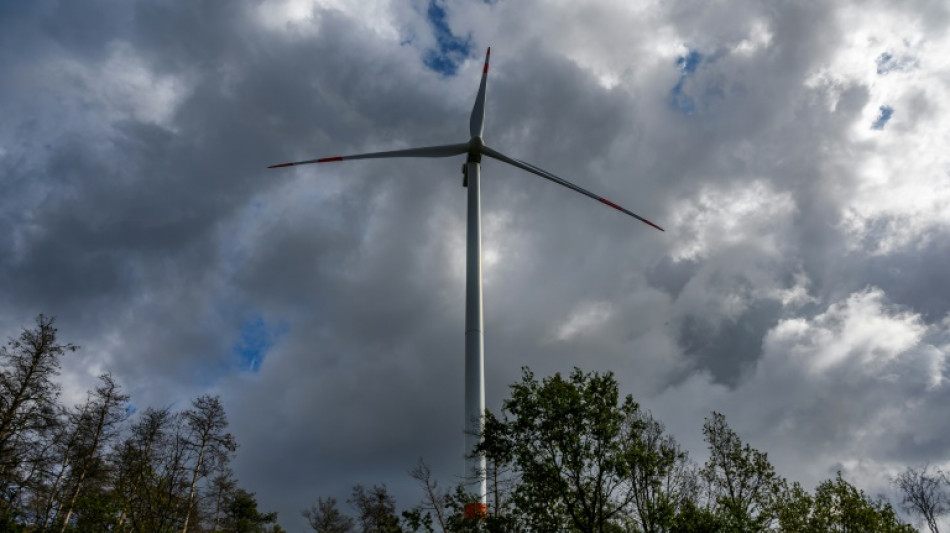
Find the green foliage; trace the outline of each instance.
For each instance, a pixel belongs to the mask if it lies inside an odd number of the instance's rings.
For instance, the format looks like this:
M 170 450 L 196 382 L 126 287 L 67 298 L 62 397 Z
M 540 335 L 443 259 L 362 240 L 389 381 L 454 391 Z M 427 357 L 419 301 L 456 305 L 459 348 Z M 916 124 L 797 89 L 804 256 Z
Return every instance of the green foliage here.
M 829 532 L 852 533 L 866 532 L 885 533 L 910 533 L 916 531 L 913 527 L 900 521 L 890 504 L 881 498 L 873 500 L 864 493 L 843 479 L 839 471 L 834 479 L 821 482 L 812 496 L 797 483 L 782 493 L 777 510 L 780 531 L 791 533 L 822 533 Z
M 776 474 L 766 454 L 743 443 L 736 433 L 728 426 L 723 415 L 719 413 L 713 413 L 712 417 L 705 421 L 703 432 L 711 455 L 701 473 L 714 495 L 713 503 L 718 516 L 728 530 L 747 533 L 754 533 L 768 530 L 773 522 L 775 507 L 784 481 Z
M 812 509 L 814 505 L 814 498 L 797 482 L 790 487 L 784 487 L 778 499 L 775 509 L 776 517 L 781 531 L 789 533 L 806 533 L 811 529 L 809 524 Z
M 719 412 L 707 419 L 702 430 L 711 455 L 702 469 L 695 465 L 655 419 L 628 396 L 621 398 L 614 375 L 575 371 L 539 380 L 525 368 L 520 382 L 513 385 L 500 417 L 487 412 L 482 439 L 475 452 L 485 455 L 488 464 L 489 508 L 486 517 L 465 517 L 465 506 L 476 499 L 460 485 L 453 494 L 440 490 L 423 461 L 410 474 L 424 487 L 424 502 L 397 514 L 395 502 L 384 486 L 354 486 L 349 502 L 356 511 L 356 520 L 340 513 L 333 498 L 321 499 L 304 513 L 314 530 L 323 533 L 373 533 L 496 532 L 515 533 L 533 531 L 663 533 L 855 532 L 906 533 L 915 530 L 899 520 L 891 505 L 882 498 L 872 499 L 840 476 L 820 484 L 813 494 L 777 475 L 766 454 L 741 441 Z M 127 397 L 107 373 L 85 402 L 70 410 L 59 404 L 59 358 L 76 347 L 58 342 L 52 319 L 40 315 L 35 326 L 0 348 L 0 531 L 167 533 L 179 532 L 280 533 L 276 513 L 260 512 L 254 494 L 238 487 L 228 466 L 238 445 L 229 433 L 223 405 L 217 397 L 201 396 L 186 412 L 146 409 L 127 427 Z M 906 471 L 896 482 L 904 494 L 904 502 L 936 531 L 936 518 L 945 512 L 945 473 L 928 474 L 926 468 Z
M 405 530 L 411 533 L 431 533 L 435 532 L 432 515 L 418 506 L 402 512 L 402 517 Z
M 97 533 L 116 530 L 118 526 L 122 508 L 122 501 L 114 491 L 86 491 L 78 498 L 75 507 L 75 512 L 77 519 L 74 527 L 69 530 L 78 533 Z
M 231 497 L 226 507 L 226 512 L 223 522 L 224 530 L 230 533 L 264 533 L 274 530 L 268 529 L 268 525 L 276 522 L 277 512 L 261 513 L 258 509 L 258 504 L 254 494 L 242 489 L 237 489 Z
M 911 526 L 900 522 L 891 505 L 882 499 L 872 500 L 866 494 L 843 479 L 839 470 L 834 480 L 823 481 L 816 489 L 812 511 L 809 523 L 811 531 L 820 531 L 850 533 L 866 532 L 893 533 L 910 533 L 916 531 Z
M 729 531 L 719 516 L 718 516 L 710 509 L 706 507 L 700 507 L 694 501 L 690 500 L 684 503 L 680 508 L 678 514 L 673 519 L 668 530 L 671 533 L 717 533 Z
M 463 485 L 458 485 L 454 493 L 446 499 L 446 507 L 448 511 L 448 516 L 445 530 L 457 533 L 519 533 L 527 530 L 509 505 L 502 509 L 489 509 L 488 515 L 478 520 L 473 520 L 465 516 L 464 509 L 467 504 L 476 500 L 476 495 L 467 492 Z
M 584 373 L 577 368 L 566 378 L 558 374 L 539 381 L 525 368 L 521 382 L 513 385 L 511 396 L 503 405 L 503 419 L 487 412 L 482 441 L 478 448 L 492 464 L 511 465 L 514 481 L 510 496 L 511 512 L 503 515 L 511 528 L 515 520 L 529 530 L 613 531 L 625 528 L 652 532 L 669 530 L 679 509 L 695 493 L 695 483 L 690 479 L 687 456 L 665 432 L 663 426 L 640 408 L 630 395 L 621 399 L 617 383 L 612 374 Z
M 629 454 L 633 453 L 630 437 L 638 431 L 629 424 L 640 407 L 629 396 L 620 404 L 617 384 L 611 375 L 586 374 L 576 369 L 565 379 L 559 373 L 540 382 L 525 368 L 521 383 L 513 384 L 511 396 L 504 404 L 505 418 L 501 421 L 488 413 L 480 451 L 487 454 L 501 452 L 501 458 L 511 458 L 520 480 L 512 494 L 513 504 L 529 529 L 551 531 L 571 528 L 581 531 L 600 531 L 630 503 L 623 493 L 623 482 L 628 472 Z

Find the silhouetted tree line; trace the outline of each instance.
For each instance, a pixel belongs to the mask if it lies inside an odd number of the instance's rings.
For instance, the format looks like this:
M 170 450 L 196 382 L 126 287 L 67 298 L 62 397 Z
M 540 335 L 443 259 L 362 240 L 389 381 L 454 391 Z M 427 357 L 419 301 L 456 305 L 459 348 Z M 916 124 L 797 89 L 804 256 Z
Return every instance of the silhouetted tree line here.
M 621 398 L 613 374 L 584 373 L 576 369 L 567 378 L 558 374 L 540 381 L 525 368 L 521 381 L 513 385 L 500 415 L 487 412 L 481 443 L 476 450 L 487 457 L 489 487 L 487 515 L 475 520 L 465 517 L 465 504 L 474 500 L 462 484 L 451 491 L 439 488 L 423 460 L 409 473 L 422 487 L 422 502 L 397 516 L 395 503 L 384 486 L 356 486 L 348 503 L 356 512 L 355 519 L 344 513 L 334 498 L 319 498 L 304 514 L 313 530 L 321 533 L 378 532 L 557 532 L 740 533 L 778 532 L 799 533 L 895 533 L 916 531 L 911 525 L 902 522 L 892 505 L 882 496 L 872 498 L 843 478 L 840 472 L 833 478 L 822 482 L 811 492 L 777 474 L 766 454 L 743 442 L 721 414 L 713 412 L 702 428 L 710 456 L 702 466 L 692 461 L 658 421 L 629 397 Z M 936 533 L 938 517 L 948 512 L 950 493 L 946 473 L 924 467 L 906 469 L 894 482 L 901 492 L 906 509 Z
M 121 532 L 125 533 L 218 532 L 279 532 L 275 513 L 260 513 L 253 494 L 238 487 L 229 466 L 238 445 L 227 431 L 228 420 L 218 396 L 202 396 L 194 400 L 190 408 L 179 412 L 149 408 L 137 416 L 132 416 L 129 398 L 109 374 L 100 376 L 98 385 L 80 405 L 66 406 L 59 402 L 61 386 L 56 382 L 62 357 L 78 348 L 58 341 L 53 319 L 40 314 L 35 325 L 0 347 L 0 532 Z
M 344 513 L 334 498 L 320 498 L 303 513 L 313 530 L 324 533 L 469 532 L 642 532 L 647 533 L 738 532 L 909 532 L 915 529 L 902 521 L 884 497 L 872 498 L 837 474 L 810 491 L 777 475 L 766 454 L 741 441 L 720 413 L 712 413 L 702 428 L 710 456 L 702 466 L 691 460 L 662 425 L 629 396 L 621 399 L 614 375 L 575 371 L 538 380 L 527 368 L 498 415 L 487 413 L 479 452 L 488 459 L 489 507 L 487 515 L 473 519 L 464 512 L 473 497 L 462 483 L 451 490 L 440 488 L 422 459 L 409 473 L 423 489 L 422 502 L 400 513 L 385 486 L 355 486 L 347 502 L 355 515 Z M 133 417 L 128 397 L 110 375 L 105 373 L 83 403 L 70 407 L 60 404 L 59 361 L 78 347 L 58 342 L 52 317 L 38 316 L 35 325 L 0 347 L 0 532 L 119 532 L 128 533 L 281 532 L 274 513 L 262 513 L 253 494 L 239 487 L 229 466 L 237 448 L 219 397 L 201 396 L 183 411 L 149 408 Z M 934 533 L 941 517 L 950 511 L 950 481 L 946 472 L 926 466 L 907 468 L 894 479 L 906 510 Z

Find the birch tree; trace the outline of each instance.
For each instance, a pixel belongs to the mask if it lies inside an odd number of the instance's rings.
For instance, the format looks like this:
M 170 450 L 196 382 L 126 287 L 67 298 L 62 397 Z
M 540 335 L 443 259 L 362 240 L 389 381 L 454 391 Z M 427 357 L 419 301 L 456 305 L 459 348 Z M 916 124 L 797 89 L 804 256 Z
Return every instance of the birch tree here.
M 105 463 L 104 452 L 118 434 L 118 425 L 126 419 L 126 407 L 129 397 L 122 392 L 110 374 L 100 375 L 101 384 L 91 394 L 86 406 L 81 412 L 78 428 L 78 444 L 75 448 L 76 456 L 74 461 L 72 486 L 68 501 L 66 501 L 61 530 L 64 533 L 69 525 L 77 499 L 80 495 L 88 478 L 95 468 L 100 468 Z
M 191 477 L 182 529 L 182 533 L 186 533 L 194 510 L 199 480 L 207 476 L 216 466 L 229 461 L 238 446 L 232 435 L 225 432 L 228 423 L 224 409 L 218 396 L 203 395 L 194 401 L 191 409 L 183 413 L 189 431 L 188 446 L 192 454 Z

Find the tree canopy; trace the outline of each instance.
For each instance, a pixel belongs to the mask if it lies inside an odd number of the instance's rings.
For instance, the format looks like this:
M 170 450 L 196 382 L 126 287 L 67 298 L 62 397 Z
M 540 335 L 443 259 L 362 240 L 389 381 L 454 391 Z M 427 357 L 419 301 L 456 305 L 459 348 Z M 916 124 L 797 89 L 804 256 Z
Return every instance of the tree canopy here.
M 498 414 L 487 412 L 481 442 L 474 452 L 486 455 L 489 478 L 489 513 L 477 520 L 464 515 L 465 504 L 473 498 L 463 482 L 452 491 L 439 490 L 423 460 L 410 473 L 422 487 L 423 501 L 398 517 L 390 499 L 376 487 L 374 501 L 385 501 L 383 516 L 389 529 L 377 529 L 364 521 L 364 496 L 352 499 L 361 527 L 337 508 L 334 500 L 321 499 L 305 513 L 315 532 L 383 531 L 524 532 L 536 531 L 661 533 L 860 532 L 900 533 L 913 531 L 883 498 L 872 499 L 839 474 L 833 479 L 821 482 L 812 493 L 780 476 L 764 452 L 743 441 L 721 413 L 712 412 L 702 427 L 709 455 L 704 464 L 696 464 L 657 420 L 629 396 L 621 397 L 614 375 L 575 371 L 539 379 L 526 368 Z M 374 493 L 357 485 L 354 496 Z
M 103 374 L 85 402 L 71 407 L 60 404 L 58 378 L 61 358 L 78 348 L 58 341 L 53 319 L 40 314 L 35 324 L 0 348 L 0 532 L 115 532 L 132 533 L 246 532 L 280 532 L 275 513 L 260 513 L 254 495 L 238 486 L 229 467 L 237 446 L 233 437 L 226 432 L 227 418 L 220 398 L 204 395 L 194 400 L 191 407 L 181 412 L 149 408 L 134 414 L 128 397 L 111 374 Z
M 409 472 L 422 488 L 422 502 L 401 511 L 385 485 L 354 485 L 347 500 L 351 515 L 332 498 L 320 496 L 303 514 L 312 530 L 324 533 L 493 532 L 788 533 L 857 532 L 905 533 L 914 530 L 884 497 L 871 498 L 839 472 L 810 491 L 781 477 L 764 453 L 743 440 L 721 413 L 712 412 L 701 427 L 709 455 L 703 464 L 696 463 L 657 419 L 629 395 L 623 397 L 612 373 L 573 372 L 539 378 L 526 368 L 498 413 L 487 412 L 479 445 L 471 453 L 484 454 L 489 469 L 489 513 L 482 517 L 465 516 L 465 507 L 474 499 L 465 482 L 449 489 L 441 488 L 423 459 Z M 78 348 L 59 342 L 53 319 L 40 314 L 35 324 L 0 348 L 0 531 L 162 533 L 221 532 L 248 533 L 281 532 L 276 513 L 260 511 L 254 493 L 239 486 L 229 466 L 238 448 L 220 397 L 200 395 L 183 411 L 149 408 L 135 413 L 119 383 L 106 372 L 80 405 L 61 405 L 58 378 L 61 359 Z M 910 466 L 893 481 L 903 496 L 903 508 L 938 533 L 938 519 L 949 511 L 950 481 L 943 470 Z

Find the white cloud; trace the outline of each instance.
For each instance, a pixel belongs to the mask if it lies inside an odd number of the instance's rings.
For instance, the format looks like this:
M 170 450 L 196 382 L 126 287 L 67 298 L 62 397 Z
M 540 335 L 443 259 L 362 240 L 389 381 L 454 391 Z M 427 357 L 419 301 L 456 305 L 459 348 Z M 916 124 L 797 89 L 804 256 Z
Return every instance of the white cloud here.
M 950 321 L 926 326 L 919 315 L 891 304 L 881 289 L 869 288 L 829 304 L 824 311 L 812 317 L 803 316 L 783 319 L 766 333 L 756 370 L 732 390 L 710 384 L 708 377 L 696 376 L 654 398 L 658 413 L 681 419 L 689 417 L 696 428 L 711 409 L 720 411 L 746 440 L 769 453 L 781 474 L 811 487 L 832 475 L 835 469 L 845 469 L 845 475 L 870 491 L 889 491 L 889 478 L 909 463 L 892 455 L 907 441 L 916 441 L 926 452 L 915 461 L 950 464 L 941 449 L 948 423 L 940 413 L 950 391 L 950 350 L 947 343 Z M 702 407 L 683 407 L 681 398 L 694 398 Z M 695 439 L 692 443 L 694 453 L 703 458 L 702 446 Z
M 785 231 L 796 211 L 794 200 L 790 194 L 773 190 L 772 186 L 765 180 L 755 180 L 719 188 L 701 186 L 694 196 L 677 201 L 672 208 L 672 218 L 669 224 L 671 232 L 675 232 L 677 236 L 671 247 L 672 257 L 677 261 L 703 259 L 715 253 L 717 249 L 727 248 L 735 244 L 752 245 L 768 255 L 779 254 L 783 243 L 777 240 Z
M 610 318 L 613 312 L 610 302 L 592 302 L 577 306 L 568 316 L 567 320 L 556 328 L 554 336 L 558 341 L 563 341 L 579 335 L 591 334 L 595 331 L 597 327 Z
M 391 41 L 398 41 L 399 31 L 393 16 L 393 3 L 389 0 L 377 0 L 354 2 L 342 0 L 270 0 L 256 4 L 254 11 L 254 18 L 268 29 L 278 31 L 293 31 L 313 32 L 320 24 L 324 12 L 336 12 L 345 17 L 357 22 L 364 28 L 374 33 L 376 37 Z

